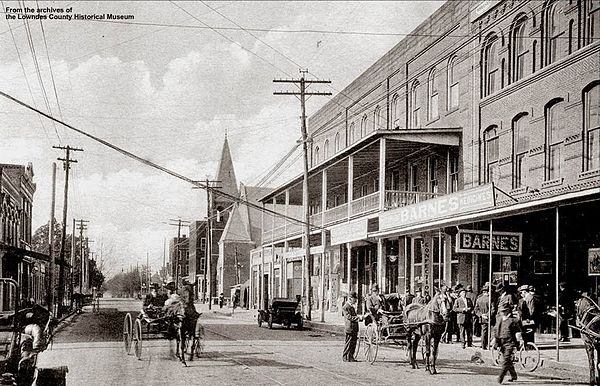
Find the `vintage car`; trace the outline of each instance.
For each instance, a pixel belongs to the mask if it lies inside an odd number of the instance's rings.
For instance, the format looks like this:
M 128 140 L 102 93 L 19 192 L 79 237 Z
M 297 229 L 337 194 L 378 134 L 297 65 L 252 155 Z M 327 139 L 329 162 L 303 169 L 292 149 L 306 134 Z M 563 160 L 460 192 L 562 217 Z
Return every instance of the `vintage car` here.
M 298 329 L 302 329 L 303 323 L 303 318 L 301 313 L 298 309 L 299 302 L 295 299 L 279 298 L 273 298 L 267 310 L 260 310 L 257 317 L 258 327 L 262 326 L 262 322 L 266 322 L 269 328 L 272 328 L 273 323 L 280 324 L 290 328 L 292 324 L 296 325 Z

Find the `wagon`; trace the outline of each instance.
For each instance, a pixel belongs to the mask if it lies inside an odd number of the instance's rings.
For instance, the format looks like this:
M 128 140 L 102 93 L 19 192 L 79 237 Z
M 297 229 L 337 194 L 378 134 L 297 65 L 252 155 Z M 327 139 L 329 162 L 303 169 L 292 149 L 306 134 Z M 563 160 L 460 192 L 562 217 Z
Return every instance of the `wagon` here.
M 279 298 L 274 298 L 271 302 L 267 310 L 260 310 L 257 317 L 258 327 L 262 326 L 262 322 L 266 322 L 269 328 L 272 328 L 274 323 L 283 325 L 290 328 L 292 324 L 296 325 L 298 329 L 302 329 L 303 325 L 303 319 L 302 315 L 298 310 L 299 301 L 295 299 Z

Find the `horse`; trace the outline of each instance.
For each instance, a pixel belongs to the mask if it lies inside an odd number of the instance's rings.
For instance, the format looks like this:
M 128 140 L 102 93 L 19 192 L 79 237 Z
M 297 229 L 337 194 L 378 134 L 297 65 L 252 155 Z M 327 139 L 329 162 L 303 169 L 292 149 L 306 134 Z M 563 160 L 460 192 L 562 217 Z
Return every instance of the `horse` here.
M 186 306 L 181 301 L 177 301 L 167 306 L 167 319 L 168 323 L 167 336 L 170 341 L 176 339 L 176 347 L 175 356 L 179 359 L 183 366 L 188 366 L 185 357 L 187 340 L 191 338 L 192 342 L 191 352 L 189 354 L 189 361 L 193 360 L 194 353 L 198 339 L 203 335 L 203 327 L 199 320 L 200 314 Z
M 405 308 L 405 320 L 409 326 L 408 331 L 408 343 L 410 363 L 413 369 L 417 368 L 416 355 L 419 341 L 422 337 L 425 341 L 426 358 L 426 370 L 432 374 L 437 374 L 436 365 L 439 343 L 443 334 L 445 329 L 445 325 L 451 306 L 447 295 L 438 293 L 431 299 L 427 305 L 411 304 Z
M 596 369 L 600 373 L 600 306 L 586 295 L 582 295 L 580 299 L 576 303 L 576 326 L 581 332 L 581 337 L 585 347 L 588 358 L 588 362 L 590 374 L 590 385 L 600 385 L 600 374 L 596 374 Z

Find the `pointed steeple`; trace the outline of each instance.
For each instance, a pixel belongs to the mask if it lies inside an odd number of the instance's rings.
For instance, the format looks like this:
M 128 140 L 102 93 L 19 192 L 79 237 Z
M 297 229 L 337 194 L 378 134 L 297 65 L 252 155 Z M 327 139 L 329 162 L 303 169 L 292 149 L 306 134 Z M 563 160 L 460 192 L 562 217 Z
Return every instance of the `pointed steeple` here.
M 227 135 L 225 137 L 220 159 L 217 171 L 217 180 L 220 181 L 219 186 L 222 188 L 218 190 L 220 190 L 236 197 L 239 195 L 237 187 L 237 180 L 236 180 L 234 168 L 228 142 Z M 214 198 L 219 199 L 218 196 Z

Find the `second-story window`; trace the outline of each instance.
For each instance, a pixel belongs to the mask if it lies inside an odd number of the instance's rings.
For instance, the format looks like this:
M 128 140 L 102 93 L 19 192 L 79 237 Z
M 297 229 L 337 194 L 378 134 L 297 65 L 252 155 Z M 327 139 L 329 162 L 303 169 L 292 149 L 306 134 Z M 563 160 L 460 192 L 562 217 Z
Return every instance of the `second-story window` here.
M 599 40 L 600 38 L 600 0 L 587 0 L 588 14 L 588 22 L 587 41 L 587 45 Z
M 438 193 L 438 181 L 437 177 L 438 167 L 438 159 L 434 156 L 430 156 L 428 159 L 428 188 L 429 192 L 434 193 Z
M 485 149 L 484 153 L 486 170 L 485 171 L 485 181 L 489 183 L 490 182 L 496 182 L 499 176 L 498 170 L 499 152 L 499 140 L 496 127 L 495 126 L 487 129 L 484 133 L 484 143 Z
M 410 106 L 411 112 L 410 117 L 410 121 L 409 123 L 411 128 L 417 128 L 421 126 L 420 109 L 419 82 L 415 81 L 412 86 L 410 94 Z
M 527 43 L 526 45 L 525 31 L 527 23 L 527 18 L 521 18 L 516 22 L 512 32 L 512 52 L 513 70 L 512 75 L 515 82 L 523 78 L 526 74 L 526 60 L 529 52 Z
M 600 169 L 600 83 L 597 83 L 585 92 L 584 97 L 584 141 L 586 145 L 586 166 L 587 170 L 591 170 Z
M 326 160 L 328 159 L 329 155 L 329 140 L 325 140 L 323 147 L 323 159 Z
M 319 148 L 317 145 L 314 150 L 313 157 L 313 166 L 318 164 L 319 162 Z
M 200 249 L 204 251 L 206 250 L 206 238 L 201 238 L 200 241 Z
M 373 124 L 373 131 L 376 131 L 381 129 L 385 129 L 385 127 L 382 127 L 381 116 L 381 110 L 380 106 L 376 106 L 375 111 L 374 109 Z
M 361 128 L 360 126 L 361 134 L 361 138 L 366 136 L 368 132 L 368 118 L 366 114 L 362 117 L 361 122 Z
M 563 19 L 563 13 L 562 4 L 557 0 L 550 4 L 546 10 L 546 64 L 550 64 L 560 59 L 564 53 L 564 48 L 563 41 L 565 37 L 565 27 Z
M 430 73 L 428 80 L 428 121 L 434 120 L 434 119 L 438 118 L 439 114 L 438 103 L 438 99 L 437 76 L 436 69 L 432 69 Z
M 484 49 L 484 59 L 482 64 L 483 66 L 485 78 L 484 79 L 484 96 L 490 95 L 497 91 L 500 81 L 500 76 L 498 54 L 499 39 L 495 35 L 491 35 L 488 39 Z
M 447 105 L 448 110 L 453 110 L 459 106 L 459 83 L 456 71 L 457 58 L 453 57 L 448 61 L 447 75 L 448 91 L 447 89 L 448 107 Z
M 551 180 L 558 179 L 561 175 L 561 150 L 564 138 L 563 137 L 562 129 L 563 121 L 563 104 L 561 100 L 551 102 L 546 108 L 546 179 Z
M 349 129 L 349 144 L 350 144 L 354 143 L 355 139 L 355 124 L 353 123 L 351 123 Z
M 392 129 L 396 129 L 400 125 L 399 118 L 399 98 L 398 94 L 395 94 L 392 99 L 391 111 L 391 115 Z
M 410 165 L 409 163 L 409 168 L 408 172 L 409 182 L 408 190 L 414 192 L 415 192 L 419 191 L 418 176 L 418 168 L 416 163 L 411 163 Z
M 334 152 L 337 153 L 341 150 L 341 143 L 340 134 L 341 133 L 337 132 L 334 139 Z
M 520 188 L 527 179 L 528 165 L 527 167 L 526 159 L 529 149 L 529 117 L 527 114 L 523 114 L 516 117 L 513 122 L 513 165 L 514 169 L 513 176 L 513 188 Z
M 458 184 L 459 182 L 459 160 L 458 155 L 454 154 L 453 153 L 450 157 L 449 162 L 450 162 L 449 166 L 450 180 L 450 193 L 457 192 L 459 188 Z

